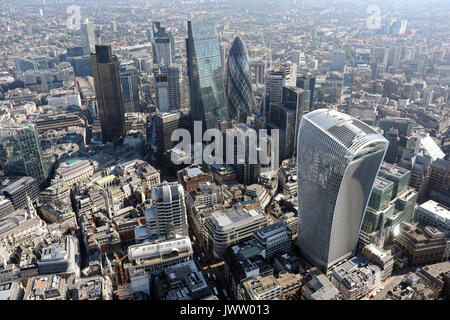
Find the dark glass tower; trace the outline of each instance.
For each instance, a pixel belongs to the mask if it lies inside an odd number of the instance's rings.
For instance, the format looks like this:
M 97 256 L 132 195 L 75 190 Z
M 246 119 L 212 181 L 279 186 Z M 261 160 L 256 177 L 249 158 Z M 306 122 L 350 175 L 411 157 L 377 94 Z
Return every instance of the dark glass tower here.
M 186 40 L 186 48 L 190 98 L 192 118 L 193 121 L 203 121 L 203 129 L 216 128 L 217 118 L 227 118 L 226 100 L 225 95 L 223 70 L 218 37 L 214 21 L 192 22 L 188 20 L 188 37 Z
M 116 56 L 112 54 L 111 46 L 96 45 L 96 53 L 91 55 L 91 61 L 94 77 L 95 89 L 101 127 L 103 142 L 113 142 L 116 144 L 120 142 L 125 134 L 125 130 L 124 111 L 121 87 L 118 61 Z
M 227 70 L 226 68 L 227 75 L 226 90 L 227 94 L 228 110 L 231 118 L 236 118 L 240 107 L 244 107 L 248 114 L 253 114 L 252 93 L 252 85 L 250 63 L 247 49 L 243 40 L 238 35 L 234 40 L 230 49 L 227 61 Z

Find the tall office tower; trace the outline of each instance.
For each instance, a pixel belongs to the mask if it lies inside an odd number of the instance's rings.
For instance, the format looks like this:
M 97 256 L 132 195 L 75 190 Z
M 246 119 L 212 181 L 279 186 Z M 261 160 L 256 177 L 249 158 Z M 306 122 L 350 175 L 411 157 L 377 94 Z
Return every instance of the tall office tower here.
M 136 68 L 120 69 L 120 77 L 122 92 L 122 96 L 123 104 L 125 112 L 139 112 L 141 111 L 139 95 L 139 74 Z
M 296 155 L 297 139 L 298 133 L 301 117 L 305 114 L 309 112 L 309 108 L 305 109 L 304 96 L 304 90 L 300 88 L 292 87 L 283 87 L 282 104 L 295 112 L 294 132 L 294 136 L 288 136 L 289 141 L 291 141 L 293 146 L 293 150 L 292 155 Z
M 265 72 L 265 65 L 264 61 L 256 61 L 252 62 L 252 67 L 254 75 L 254 83 L 257 84 L 264 84 Z
M 303 89 L 305 91 L 304 98 L 304 102 L 309 104 L 308 112 L 313 110 L 314 89 L 315 87 L 315 82 L 316 78 L 311 75 L 301 75 L 297 77 L 296 83 L 296 87 Z M 305 106 L 305 111 L 306 109 L 306 104 Z
M 153 127 L 152 139 L 156 148 L 157 153 L 161 155 L 166 152 L 173 148 L 175 143 L 171 141 L 171 136 L 174 131 L 180 127 L 181 112 L 175 112 L 173 113 L 161 113 L 154 116 L 153 121 L 152 127 Z
M 227 66 L 226 70 L 227 74 L 226 88 L 228 105 L 228 111 L 231 118 L 236 118 L 239 110 L 242 106 L 246 109 L 248 116 L 254 113 L 252 97 L 252 85 L 250 63 L 247 49 L 245 44 L 241 37 L 237 36 L 234 40 L 230 49 L 227 61 Z
M 387 66 L 389 67 L 391 66 L 397 68 L 398 68 L 400 64 L 401 54 L 401 47 L 399 46 L 396 46 L 389 48 L 389 54 Z
M 17 124 L 8 122 L 0 123 L 0 168 L 8 175 L 29 176 L 33 177 L 41 184 L 47 179 L 48 175 L 47 167 L 44 161 L 43 155 L 37 129 L 35 124 L 27 123 Z
M 155 76 L 156 88 L 156 100 L 159 111 L 160 112 L 165 112 L 169 111 L 169 102 L 168 87 L 167 74 L 159 74 Z
M 388 142 L 384 137 L 366 124 L 348 115 L 327 109 L 319 109 L 302 116 L 298 138 L 297 164 L 298 168 L 298 214 L 299 218 L 298 243 L 302 255 L 313 263 L 325 269 L 352 255 L 356 248 L 360 228 L 370 195 L 387 147 Z
M 181 98 L 181 89 L 180 91 L 181 83 L 181 77 L 180 79 L 181 71 L 181 66 L 171 65 L 173 66 L 161 66 L 160 69 L 161 73 L 167 75 L 167 87 L 168 101 L 169 107 L 168 105 L 169 110 L 178 110 L 182 107 Z
M 82 46 L 84 55 L 88 55 L 92 53 L 95 53 L 96 37 L 94 29 L 94 24 L 93 26 L 92 22 L 87 21 L 86 23 L 81 24 Z
M 91 61 L 94 77 L 96 97 L 101 125 L 102 137 L 103 142 L 110 142 L 119 143 L 122 138 L 125 134 L 124 110 L 120 80 L 119 67 L 117 57 L 112 54 L 112 50 L 110 45 L 105 46 L 99 45 L 95 46 L 96 53 L 91 55 Z
M 282 104 L 282 96 L 284 80 L 284 73 L 279 70 L 272 70 L 267 74 L 265 82 L 266 88 L 266 92 L 268 95 L 268 100 L 265 104 L 265 108 L 264 113 L 267 121 L 270 121 L 270 104 Z
M 151 32 L 151 36 L 153 51 L 154 64 L 170 66 L 173 62 L 174 50 L 174 40 L 171 34 L 163 27 L 161 27 L 160 22 L 154 22 L 153 27 Z
M 171 184 L 165 181 L 159 186 L 154 188 L 152 192 L 152 201 L 156 225 L 156 229 L 159 234 L 168 234 L 172 229 L 177 235 L 188 236 L 188 224 L 186 214 L 186 209 L 184 199 L 184 191 L 182 185 L 175 182 Z
M 227 117 L 226 99 L 225 95 L 223 69 L 219 46 L 219 42 L 215 22 L 211 21 L 192 22 L 188 20 L 188 37 L 186 40 L 186 49 L 188 72 L 189 79 L 191 112 L 193 121 L 202 121 L 204 130 L 216 127 L 217 119 Z
M 296 87 L 283 87 L 282 104 L 270 104 L 270 120 L 267 124 L 268 129 L 272 130 L 275 129 L 279 129 L 279 157 L 280 161 L 290 158 L 296 154 L 296 145 L 297 143 L 296 138 L 300 120 L 304 113 L 304 90 Z

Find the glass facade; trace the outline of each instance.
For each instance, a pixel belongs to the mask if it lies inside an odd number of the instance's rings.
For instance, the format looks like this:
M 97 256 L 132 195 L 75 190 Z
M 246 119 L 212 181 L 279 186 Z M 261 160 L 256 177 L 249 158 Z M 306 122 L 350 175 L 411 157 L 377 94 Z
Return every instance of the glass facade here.
M 298 138 L 298 207 L 299 223 L 298 242 L 302 255 L 313 263 L 325 269 L 353 254 L 356 248 L 359 232 L 372 188 L 387 147 L 387 140 L 381 135 L 364 123 L 349 116 L 338 112 L 326 109 L 319 109 L 304 115 L 301 120 Z
M 48 175 L 47 169 L 43 159 L 43 156 L 37 130 L 34 124 L 22 124 L 2 123 L 0 126 L 0 167 L 4 170 L 6 175 L 30 176 L 35 178 L 39 183 L 43 183 L 47 179 Z
M 96 45 L 96 54 L 91 54 L 91 62 L 93 71 L 96 97 L 98 107 L 103 143 L 110 142 L 119 143 L 125 135 L 125 128 L 124 111 L 118 61 L 116 56 L 112 54 L 111 46 L 102 46 Z
M 188 37 L 186 41 L 187 59 L 190 93 L 191 112 L 193 121 L 203 121 L 203 129 L 216 128 L 218 118 L 228 118 L 226 104 L 223 69 L 218 37 L 214 21 L 192 22 L 188 20 Z
M 247 49 L 245 43 L 240 37 L 236 37 L 233 42 L 230 50 L 227 62 L 227 79 L 226 86 L 228 105 L 228 111 L 231 118 L 236 118 L 239 108 L 244 107 L 248 115 L 253 114 L 254 112 L 252 100 L 252 85 L 250 63 Z
M 121 70 L 120 74 L 120 78 L 122 91 L 122 96 L 123 104 L 125 112 L 140 112 L 139 91 L 139 75 L 137 70 Z

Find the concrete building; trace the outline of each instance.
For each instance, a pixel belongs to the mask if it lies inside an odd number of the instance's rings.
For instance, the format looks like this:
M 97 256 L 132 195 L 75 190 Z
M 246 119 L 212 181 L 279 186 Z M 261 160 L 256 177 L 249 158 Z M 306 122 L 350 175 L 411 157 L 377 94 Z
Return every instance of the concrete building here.
M 39 186 L 37 182 L 34 178 L 30 177 L 22 177 L 14 181 L 8 179 L 3 181 L 2 185 L 6 185 L 6 187 L 2 188 L 0 192 L 3 196 L 10 200 L 15 210 L 19 209 L 23 209 L 27 207 L 27 197 L 33 202 L 39 199 Z
M 307 300 L 341 300 L 341 296 L 338 290 L 322 272 L 316 268 L 313 268 L 309 273 L 305 275 L 304 279 L 304 283 L 302 287 L 302 299 Z
M 113 290 L 111 281 L 108 276 L 103 277 L 101 276 L 92 276 L 94 277 L 80 278 L 77 284 L 73 294 L 73 300 L 113 300 Z
M 178 238 L 163 240 L 159 240 L 149 243 L 144 243 L 130 246 L 128 249 L 128 259 L 132 262 L 124 265 L 125 270 L 130 274 L 136 270 L 143 270 L 147 272 L 158 272 L 167 267 L 183 262 L 191 260 L 193 256 L 193 251 L 191 242 L 189 237 L 176 237 Z
M 264 249 L 262 254 L 265 259 L 269 260 L 276 255 L 281 254 L 287 253 L 293 248 L 292 237 L 293 232 L 284 222 L 277 222 L 279 223 L 272 224 L 255 232 L 254 237 L 261 245 Z
M 68 300 L 68 290 L 67 285 L 65 279 L 57 275 L 44 275 L 40 276 L 34 277 L 28 280 L 24 296 L 24 300 Z
M 167 289 L 166 300 L 197 300 L 204 299 L 212 295 L 211 291 L 208 286 L 206 280 L 194 261 L 190 259 L 190 261 L 183 262 L 169 267 L 164 270 L 164 276 Z
M 180 235 L 187 236 L 188 234 L 188 226 L 184 196 L 184 192 L 183 188 L 180 184 L 163 182 L 161 185 L 153 189 L 152 194 L 152 203 L 154 210 L 157 232 L 160 234 L 166 234 L 170 233 L 172 228 L 175 233 Z
M 445 238 L 445 234 L 435 227 L 427 226 L 422 229 L 416 224 L 402 223 L 400 235 L 393 241 L 403 252 L 407 256 L 409 266 L 417 266 L 440 262 L 444 259 L 448 244 Z
M 183 189 L 187 192 L 189 192 L 199 188 L 203 184 L 207 183 L 212 182 L 212 175 L 200 165 L 195 164 L 181 170 L 177 174 L 179 183 L 183 186 Z
M 264 211 L 270 202 L 271 198 L 269 192 L 262 185 L 258 184 L 253 184 L 246 187 L 245 192 L 244 194 L 249 198 L 257 200 L 260 206 Z
M 254 231 L 261 229 L 267 225 L 267 220 L 261 209 L 237 209 L 233 208 L 228 210 L 215 210 L 206 220 L 204 224 L 205 236 L 207 240 L 207 248 L 218 258 L 222 258 L 226 248 L 241 241 L 246 240 L 252 237 Z
M 331 278 L 332 283 L 336 286 L 345 300 L 357 300 L 365 297 L 373 290 L 380 286 L 382 282 L 386 280 L 391 275 L 393 266 L 393 257 L 389 254 L 372 245 L 369 245 L 363 249 L 364 255 L 359 255 L 344 263 L 336 267 L 333 271 Z
M 258 277 L 255 279 L 249 279 L 243 283 L 244 291 L 244 298 L 247 300 L 270 300 L 281 299 L 282 293 L 282 286 L 278 282 L 276 278 L 272 274 L 264 277 Z
M 37 263 L 40 274 L 58 274 L 63 277 L 67 277 L 72 274 L 79 274 L 79 258 L 78 241 L 71 236 L 67 236 L 59 242 L 54 243 L 42 249 L 41 258 Z
M 425 226 L 429 225 L 440 229 L 450 236 L 450 208 L 440 204 L 432 200 L 429 200 L 416 208 L 414 219 L 418 221 Z

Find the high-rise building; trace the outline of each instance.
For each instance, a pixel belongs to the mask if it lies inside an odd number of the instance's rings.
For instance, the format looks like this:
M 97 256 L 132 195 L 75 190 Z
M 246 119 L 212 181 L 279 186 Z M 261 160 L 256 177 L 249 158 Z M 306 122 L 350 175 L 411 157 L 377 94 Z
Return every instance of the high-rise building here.
M 157 105 L 159 112 L 168 112 L 169 110 L 169 104 L 168 85 L 167 74 L 158 74 L 155 76 L 156 90 L 156 99 Z
M 301 75 L 297 77 L 296 83 L 296 87 L 301 88 L 304 90 L 304 98 L 305 106 L 304 110 L 312 111 L 313 109 L 314 90 L 315 84 L 315 77 L 308 75 Z
M 136 68 L 130 68 L 126 69 L 120 70 L 120 77 L 122 92 L 122 96 L 123 104 L 125 112 L 140 112 L 139 85 L 139 76 L 138 72 Z
M 227 60 L 227 79 L 226 86 L 228 105 L 228 111 L 231 118 L 236 118 L 240 107 L 244 107 L 248 115 L 254 113 L 252 97 L 252 84 L 250 63 L 246 46 L 241 37 L 237 36 L 232 43 Z
M 265 65 L 264 61 L 260 61 L 262 60 L 258 61 L 254 61 L 253 60 L 252 65 L 254 76 L 254 83 L 257 84 L 264 84 L 265 72 Z
M 154 22 L 152 30 L 150 32 L 150 36 L 152 44 L 153 50 L 153 54 L 154 64 L 170 66 L 173 62 L 174 50 L 174 40 L 171 34 L 165 30 L 167 29 L 161 26 L 160 22 Z
M 363 122 L 348 115 L 327 109 L 318 109 L 303 116 L 299 126 L 298 141 L 297 163 L 298 169 L 298 213 L 299 218 L 298 243 L 302 255 L 313 263 L 325 269 L 352 255 L 356 248 L 360 228 L 370 195 L 380 166 L 386 151 L 388 142 L 383 136 Z
M 16 124 L 4 122 L 0 124 L 0 166 L 4 171 L 6 175 L 32 176 L 41 184 L 48 178 L 48 169 L 44 161 L 43 154 L 37 130 L 35 124 L 29 123 Z
M 88 20 L 88 22 L 81 24 L 82 45 L 83 49 L 83 53 L 84 55 L 88 55 L 94 53 L 95 53 L 96 39 L 94 28 L 94 26 L 91 21 L 90 23 Z
M 169 236 L 171 232 L 184 236 L 188 236 L 188 225 L 186 213 L 186 209 L 184 199 L 184 191 L 182 186 L 177 183 L 169 183 L 165 181 L 159 186 L 153 189 L 152 194 L 152 201 L 156 224 L 157 233 Z
M 430 188 L 430 194 L 431 198 L 448 206 L 450 206 L 450 161 L 441 159 L 437 159 L 437 160 L 433 162 L 431 169 L 429 186 Z
M 160 66 L 159 70 L 155 70 L 155 72 L 160 72 L 154 76 L 157 83 L 157 90 L 158 88 L 158 84 L 164 87 L 165 85 L 167 88 L 167 96 L 168 110 L 178 110 L 182 107 L 181 98 L 181 67 L 177 65 L 170 66 Z M 165 84 L 161 83 L 158 83 L 158 79 L 156 79 L 157 75 L 166 75 L 163 78 Z
M 296 139 L 301 117 L 305 114 L 304 107 L 304 90 L 296 87 L 283 87 L 282 102 L 281 104 L 270 104 L 270 122 L 266 125 L 270 129 L 278 129 L 280 136 L 279 142 L 280 158 L 281 161 L 296 155 Z
M 156 147 L 157 153 L 162 154 L 168 151 L 173 148 L 174 144 L 171 140 L 171 136 L 174 131 L 180 127 L 180 118 L 181 114 L 178 112 L 174 112 L 172 113 L 161 113 L 156 115 L 153 120 L 153 125 L 154 129 L 153 131 L 152 138 Z
M 216 29 L 215 22 L 211 21 L 192 22 L 188 20 L 188 37 L 186 40 L 186 49 L 190 94 L 190 99 L 192 118 L 193 121 L 203 121 L 203 129 L 215 128 L 217 123 L 218 118 L 227 117 L 226 101 L 224 83 L 223 69 L 219 45 L 219 41 Z
M 96 54 L 91 54 L 91 61 L 94 77 L 97 104 L 98 108 L 102 134 L 102 138 L 103 142 L 111 142 L 118 143 L 125 135 L 125 130 L 124 111 L 121 87 L 118 61 L 116 56 L 112 54 L 111 46 L 95 45 Z
M 267 121 L 270 121 L 270 104 L 278 104 L 282 103 L 282 96 L 284 80 L 284 72 L 277 70 L 271 70 L 267 75 L 265 80 L 266 92 L 268 96 L 267 102 L 265 104 L 265 110 L 263 110 L 265 116 Z

